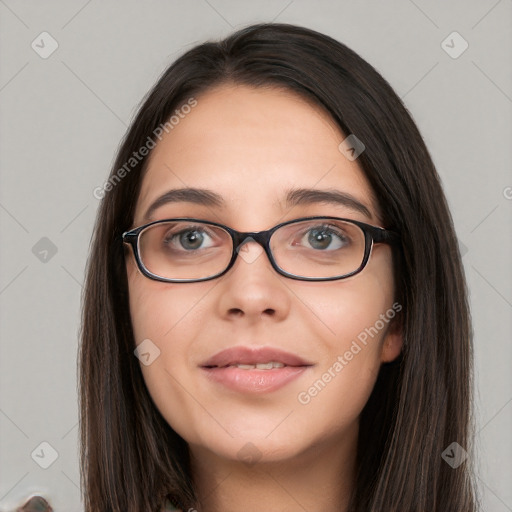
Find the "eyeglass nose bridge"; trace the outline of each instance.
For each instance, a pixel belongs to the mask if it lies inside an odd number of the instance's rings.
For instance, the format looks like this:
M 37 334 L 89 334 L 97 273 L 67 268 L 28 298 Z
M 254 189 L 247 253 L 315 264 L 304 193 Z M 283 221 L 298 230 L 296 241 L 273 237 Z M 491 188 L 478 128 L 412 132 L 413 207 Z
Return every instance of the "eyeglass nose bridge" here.
M 272 257 L 269 244 L 270 238 L 274 230 L 268 230 L 257 232 L 239 232 L 235 230 L 232 230 L 233 246 L 233 263 L 243 246 L 250 242 L 255 242 L 261 246 L 263 250 L 267 255 L 272 265 L 274 265 L 273 257 Z

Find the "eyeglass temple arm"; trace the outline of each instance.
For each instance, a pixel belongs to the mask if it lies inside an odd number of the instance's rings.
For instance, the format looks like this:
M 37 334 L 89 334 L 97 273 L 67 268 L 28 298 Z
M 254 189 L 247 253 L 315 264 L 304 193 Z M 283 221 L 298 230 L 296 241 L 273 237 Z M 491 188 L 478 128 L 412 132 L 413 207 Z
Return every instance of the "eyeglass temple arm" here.
M 383 228 L 375 228 L 371 233 L 375 244 L 376 243 L 382 243 L 399 244 L 401 239 L 400 235 L 393 231 L 387 230 Z

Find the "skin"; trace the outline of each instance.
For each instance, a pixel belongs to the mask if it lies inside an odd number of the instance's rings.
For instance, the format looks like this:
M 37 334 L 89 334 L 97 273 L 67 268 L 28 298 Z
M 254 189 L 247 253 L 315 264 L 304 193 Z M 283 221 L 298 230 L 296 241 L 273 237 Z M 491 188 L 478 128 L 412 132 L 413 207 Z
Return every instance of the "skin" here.
M 326 372 L 365 328 L 372 326 L 394 303 L 391 248 L 383 243 L 375 245 L 368 265 L 360 274 L 344 280 L 325 282 L 294 281 L 276 273 L 256 242 L 244 245 L 251 263 L 239 257 L 231 270 L 223 277 L 200 283 L 161 283 L 142 276 L 130 251 L 126 257 L 132 322 L 137 345 L 148 337 L 162 353 L 150 366 L 140 366 L 153 402 L 172 428 L 188 442 L 202 511 L 260 511 L 262 503 L 272 504 L 272 511 L 321 510 L 326 512 L 345 510 L 353 483 L 359 416 L 372 391 L 381 363 L 395 360 L 403 345 L 400 331 L 391 321 L 305 406 L 296 399 Z M 181 202 L 164 205 L 155 212 L 152 220 L 185 216 L 220 222 L 241 231 L 260 231 L 284 221 L 311 215 L 329 215 L 350 218 L 382 227 L 375 197 L 357 161 L 349 161 L 337 148 L 345 137 L 326 112 L 292 92 L 275 88 L 254 88 L 229 84 L 217 87 L 197 97 L 198 103 L 154 148 L 138 199 L 133 227 L 145 224 L 144 213 L 154 200 L 169 189 L 190 186 L 210 189 L 225 197 L 226 207 L 215 208 Z M 221 350 L 235 345 L 270 346 L 286 350 L 314 363 L 305 373 L 279 390 L 261 395 L 239 394 L 207 380 L 197 365 Z M 371 217 L 344 206 L 317 204 L 284 209 L 282 200 L 287 189 L 296 187 L 334 189 L 352 194 L 369 208 Z M 239 460 L 249 444 L 254 445 L 254 464 Z

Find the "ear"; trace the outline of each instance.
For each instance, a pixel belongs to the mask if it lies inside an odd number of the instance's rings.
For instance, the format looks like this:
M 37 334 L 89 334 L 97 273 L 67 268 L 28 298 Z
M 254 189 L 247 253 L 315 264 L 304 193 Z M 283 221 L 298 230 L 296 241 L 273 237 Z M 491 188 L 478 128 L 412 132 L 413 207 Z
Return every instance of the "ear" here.
M 390 362 L 395 360 L 401 352 L 403 344 L 403 332 L 402 327 L 399 321 L 395 321 L 390 324 L 386 334 L 382 340 L 381 355 L 381 362 Z

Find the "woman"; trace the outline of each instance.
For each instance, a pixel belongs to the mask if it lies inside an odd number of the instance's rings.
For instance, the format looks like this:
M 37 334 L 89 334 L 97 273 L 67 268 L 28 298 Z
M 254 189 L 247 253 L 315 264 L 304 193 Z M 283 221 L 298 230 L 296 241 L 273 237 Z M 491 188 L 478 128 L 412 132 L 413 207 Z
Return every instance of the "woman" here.
M 80 368 L 82 485 L 86 512 L 179 510 L 218 511 L 284 510 L 359 511 L 472 511 L 477 510 L 471 466 L 471 378 L 472 344 L 466 286 L 453 224 L 435 168 L 414 122 L 390 86 L 370 65 L 341 43 L 309 29 L 284 24 L 261 24 L 242 29 L 221 42 L 198 45 L 173 63 L 146 97 L 124 140 L 109 178 L 94 194 L 101 199 L 84 290 Z

